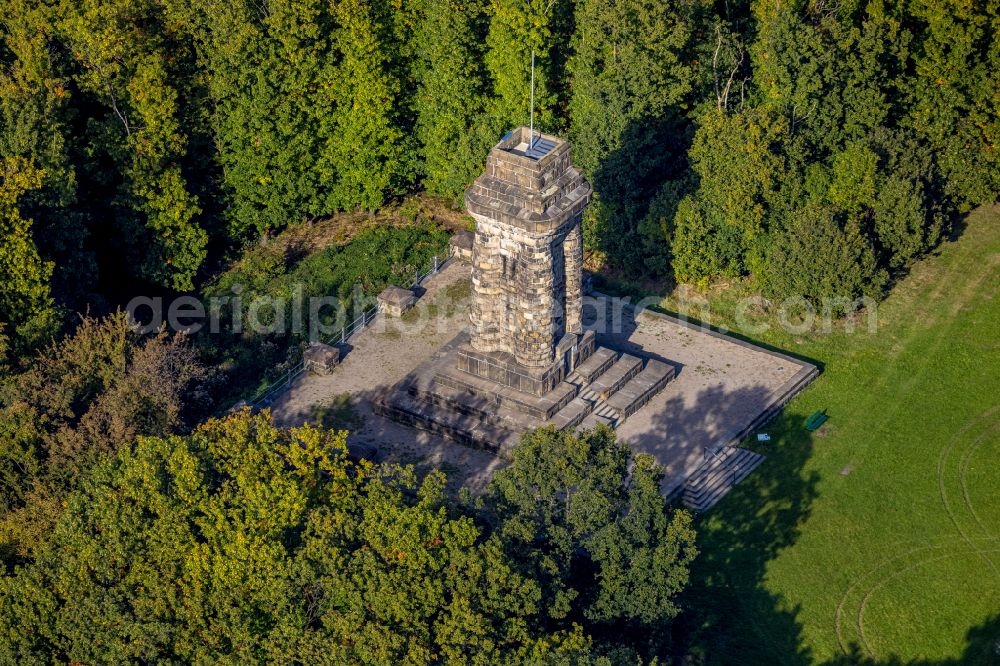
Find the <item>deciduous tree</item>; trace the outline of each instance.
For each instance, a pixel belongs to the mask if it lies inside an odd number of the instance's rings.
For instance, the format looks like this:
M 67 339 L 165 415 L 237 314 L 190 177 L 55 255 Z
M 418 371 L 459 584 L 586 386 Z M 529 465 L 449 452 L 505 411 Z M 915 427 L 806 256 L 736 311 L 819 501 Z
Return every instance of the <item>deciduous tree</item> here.
M 496 473 L 486 501 L 509 552 L 542 582 L 544 610 L 554 619 L 583 617 L 587 620 L 621 626 L 661 627 L 679 612 L 673 599 L 687 581 L 688 567 L 696 553 L 690 515 L 683 511 L 669 511 L 660 490 L 661 472 L 649 456 L 632 455 L 626 443 L 617 440 L 612 430 L 603 427 L 577 435 L 547 427 L 525 435 L 513 452 L 512 465 Z
M 469 4 L 446 0 L 424 0 L 414 38 L 420 62 L 418 70 L 419 81 L 415 102 L 417 117 L 416 132 L 421 144 L 422 167 L 425 175 L 424 184 L 430 192 L 457 198 L 480 172 L 487 153 L 498 136 L 495 121 L 487 116 L 489 82 L 483 68 L 484 39 L 486 23 L 486 6 L 475 1 Z
M 192 289 L 197 271 L 206 256 L 207 235 L 196 219 L 201 211 L 184 178 L 181 166 L 188 139 L 184 129 L 177 87 L 170 63 L 176 59 L 175 38 L 163 20 L 160 6 L 148 0 L 113 2 L 104 0 L 62 3 L 58 32 L 70 49 L 78 67 L 75 79 L 80 87 L 98 100 L 106 112 L 94 118 L 96 149 L 115 161 L 123 177 L 115 207 L 119 218 L 119 244 L 129 248 L 135 274 L 173 289 Z
M 138 436 L 170 433 L 184 428 L 191 415 L 199 413 L 198 404 L 207 400 L 201 392 L 207 373 L 195 358 L 194 352 L 182 337 L 163 334 L 145 338 L 133 332 L 126 314 L 121 312 L 101 320 L 84 318 L 74 335 L 43 351 L 31 368 L 11 379 L 4 388 L 0 410 L 0 430 L 5 434 L 0 445 L 0 474 L 5 505 L 0 513 L 0 547 L 9 556 L 28 557 L 57 516 L 56 505 L 101 458 L 131 445 Z
M 96 469 L 70 498 L 52 537 L 33 562 L 0 581 L 0 655 L 10 661 L 53 660 L 108 663 L 136 660 L 362 663 L 580 663 L 587 658 L 590 643 L 578 627 L 551 633 L 539 624 L 540 589 L 535 581 L 516 570 L 495 538 L 485 537 L 470 519 L 448 509 L 439 472 L 418 482 L 408 469 L 350 462 L 342 432 L 325 432 L 307 426 L 286 431 L 273 428 L 267 416 L 243 413 L 205 423 L 188 437 L 145 437 Z
M 41 187 L 44 174 L 24 158 L 6 157 L 0 161 L 0 285 L 0 323 L 4 327 L 2 334 L 13 337 L 16 350 L 23 353 L 43 341 L 45 336 L 51 334 L 58 323 L 49 284 L 54 266 L 40 257 L 32 233 L 32 222 L 21 215 L 18 201 L 28 192 Z M 0 357 L 0 364 L 6 361 L 6 357 Z

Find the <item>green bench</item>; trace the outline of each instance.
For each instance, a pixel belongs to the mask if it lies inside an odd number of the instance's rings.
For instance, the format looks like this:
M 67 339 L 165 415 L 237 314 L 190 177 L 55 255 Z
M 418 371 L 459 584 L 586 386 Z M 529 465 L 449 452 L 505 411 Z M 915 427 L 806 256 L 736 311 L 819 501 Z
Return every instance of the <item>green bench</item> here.
M 807 431 L 816 431 L 829 417 L 822 410 L 818 410 L 805 420 L 804 425 Z

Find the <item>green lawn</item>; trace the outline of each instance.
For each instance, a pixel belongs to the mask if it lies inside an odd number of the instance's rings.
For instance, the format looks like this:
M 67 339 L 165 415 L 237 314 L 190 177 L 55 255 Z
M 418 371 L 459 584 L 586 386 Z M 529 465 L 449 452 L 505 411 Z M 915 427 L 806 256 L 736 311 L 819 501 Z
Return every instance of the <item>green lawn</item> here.
M 1000 301 L 1000 206 L 972 213 L 961 236 L 912 269 L 879 308 L 877 333 L 844 330 L 796 335 L 775 329 L 745 336 L 820 363 L 824 373 L 767 428 L 773 441 L 760 447 L 769 460 L 699 522 L 702 551 L 677 635 L 714 664 L 1000 664 Z M 712 324 L 732 326 L 740 285 L 709 295 Z M 802 420 L 821 407 L 832 417 L 817 434 L 805 433 Z M 662 307 L 677 312 L 685 304 L 669 298 Z M 775 323 L 761 315 L 749 324 Z

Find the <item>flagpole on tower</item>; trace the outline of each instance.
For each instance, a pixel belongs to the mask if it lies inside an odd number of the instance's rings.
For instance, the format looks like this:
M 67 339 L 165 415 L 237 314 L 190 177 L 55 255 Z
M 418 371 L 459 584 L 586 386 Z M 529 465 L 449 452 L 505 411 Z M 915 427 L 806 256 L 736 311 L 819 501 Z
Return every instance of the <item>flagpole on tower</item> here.
M 529 135 L 528 150 L 532 148 L 534 142 L 533 121 L 534 93 L 535 58 L 535 51 L 532 49 L 531 64 L 531 74 L 530 97 L 530 116 Z

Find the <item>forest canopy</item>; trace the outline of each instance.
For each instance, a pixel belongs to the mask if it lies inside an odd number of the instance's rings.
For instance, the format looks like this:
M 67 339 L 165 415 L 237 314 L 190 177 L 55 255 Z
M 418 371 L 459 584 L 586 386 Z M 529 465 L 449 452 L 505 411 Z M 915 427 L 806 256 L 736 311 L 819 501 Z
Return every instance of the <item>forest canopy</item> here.
M 527 120 L 531 53 L 536 55 L 535 117 L 539 128 L 571 138 L 577 162 L 596 188 L 586 221 L 586 242 L 597 260 L 626 274 L 704 283 L 718 277 L 752 276 L 768 297 L 880 296 L 896 274 L 950 233 L 961 213 L 996 198 L 1000 185 L 998 90 L 1000 86 L 1000 14 L 995 3 L 918 0 L 708 2 L 704 0 L 504 0 L 384 2 L 377 0 L 318 0 L 215 3 L 199 0 L 9 0 L 0 9 L 0 272 L 9 287 L 0 302 L 6 347 L 32 349 L 59 325 L 59 312 L 119 304 L 136 289 L 192 290 L 213 274 L 219 260 L 286 227 L 349 209 L 375 210 L 392 199 L 421 190 L 458 200 L 499 135 Z
M 435 471 L 418 480 L 411 468 L 350 460 L 343 433 L 305 426 L 281 431 L 266 416 L 244 412 L 204 423 L 188 436 L 144 437 L 96 465 L 61 503 L 63 508 L 48 537 L 34 548 L 32 561 L 0 579 L 0 661 L 7 663 L 135 663 L 148 661 L 195 662 L 378 664 L 638 663 L 639 655 L 660 652 L 667 641 L 666 626 L 678 611 L 672 600 L 686 581 L 695 549 L 688 513 L 668 510 L 659 490 L 660 474 L 648 457 L 632 461 L 628 447 L 603 428 L 578 438 L 549 429 L 525 437 L 523 453 L 495 484 L 480 510 L 457 502 L 444 492 L 445 475 Z M 559 478 L 560 455 L 572 454 L 574 474 Z M 540 464 L 533 459 L 539 450 L 554 452 Z M 539 488 L 537 474 L 550 480 Z
M 881 299 L 909 266 L 961 231 L 963 215 L 1000 193 L 1000 3 L 947 0 L 231 0 L 3 0 L 0 9 L 0 501 L 0 662 L 243 661 L 448 662 L 625 663 L 669 654 L 670 626 L 696 550 L 690 516 L 665 504 L 657 467 L 601 429 L 576 436 L 547 429 L 528 434 L 478 502 L 448 495 L 440 472 L 418 479 L 411 468 L 373 465 L 348 456 L 343 433 L 305 427 L 286 431 L 247 410 L 204 421 L 301 358 L 301 338 L 244 334 L 239 326 L 192 340 L 174 330 L 141 336 L 120 308 L 134 296 L 245 294 L 333 294 L 346 309 L 415 274 L 447 249 L 447 233 L 416 211 L 407 224 L 389 224 L 386 210 L 437 196 L 456 205 L 501 135 L 529 120 L 533 53 L 535 127 L 571 140 L 574 161 L 595 188 L 583 224 L 590 265 L 627 280 L 708 284 L 717 279 L 745 279 L 768 300 Z M 358 224 L 307 256 L 273 238 L 343 212 Z

